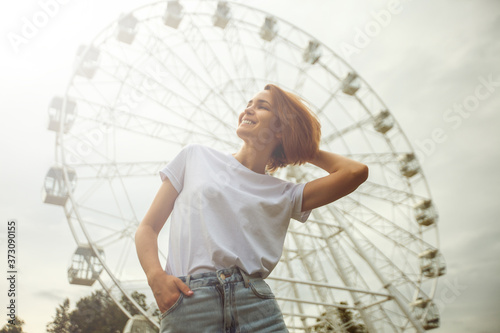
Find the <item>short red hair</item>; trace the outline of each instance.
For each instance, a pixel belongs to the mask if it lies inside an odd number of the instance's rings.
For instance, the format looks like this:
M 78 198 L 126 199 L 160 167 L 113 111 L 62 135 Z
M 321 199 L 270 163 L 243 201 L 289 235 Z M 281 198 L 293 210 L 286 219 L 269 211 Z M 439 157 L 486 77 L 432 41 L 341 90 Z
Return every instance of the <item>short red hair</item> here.
M 278 168 L 290 165 L 300 165 L 306 163 L 316 155 L 319 149 L 319 145 L 321 134 L 321 126 L 316 116 L 305 104 L 303 99 L 292 93 L 284 90 L 273 84 L 267 84 L 264 89 L 270 91 L 273 104 L 273 109 L 277 117 L 276 125 L 278 130 L 281 134 L 281 142 L 272 153 L 271 158 L 266 167 L 269 172 L 275 172 Z

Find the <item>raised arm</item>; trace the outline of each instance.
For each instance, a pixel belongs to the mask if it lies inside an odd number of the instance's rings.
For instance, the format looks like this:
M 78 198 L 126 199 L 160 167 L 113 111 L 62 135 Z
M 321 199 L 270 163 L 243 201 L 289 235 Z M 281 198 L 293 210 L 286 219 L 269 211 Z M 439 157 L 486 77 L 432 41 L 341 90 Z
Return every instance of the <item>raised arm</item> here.
M 135 238 L 136 248 L 140 263 L 147 276 L 148 283 L 153 292 L 160 311 L 164 312 L 177 301 L 181 292 L 188 296 L 192 295 L 192 291 L 178 278 L 170 275 L 167 275 L 161 266 L 158 254 L 158 245 L 157 243 L 158 235 L 173 209 L 174 203 L 178 193 L 168 179 L 164 180 L 150 207 L 135 233 Z
M 303 194 L 302 211 L 313 209 L 330 203 L 352 192 L 368 178 L 368 167 L 361 163 L 334 153 L 320 150 L 314 158 L 308 162 L 323 169 L 329 173 L 329 175 L 314 180 L 309 182 L 305 185 Z

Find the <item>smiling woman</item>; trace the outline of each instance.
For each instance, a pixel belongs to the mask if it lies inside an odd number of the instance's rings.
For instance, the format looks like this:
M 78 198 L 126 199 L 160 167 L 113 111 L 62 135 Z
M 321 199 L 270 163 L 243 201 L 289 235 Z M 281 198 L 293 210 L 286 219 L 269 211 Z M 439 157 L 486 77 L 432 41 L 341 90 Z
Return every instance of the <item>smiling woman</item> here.
M 136 232 L 136 245 L 139 258 L 162 315 L 161 332 L 217 332 L 228 331 L 265 332 L 288 332 L 283 316 L 272 292 L 264 280 L 276 266 L 281 256 L 290 218 L 305 222 L 313 209 L 331 202 L 355 190 L 368 177 L 368 168 L 361 163 L 319 149 L 320 123 L 300 98 L 273 85 L 266 85 L 264 90 L 254 96 L 239 116 L 237 134 L 244 142 L 236 154 L 223 153 L 206 146 L 191 144 L 184 148 L 160 173 L 163 182 L 151 206 Z M 295 183 L 274 177 L 268 173 L 291 164 L 300 165 L 309 162 L 327 171 L 330 175 L 304 183 Z M 157 237 L 170 215 L 171 217 L 169 247 L 166 270 L 162 269 L 158 256 Z
M 271 172 L 276 170 L 289 164 L 294 165 L 306 163 L 317 153 L 321 134 L 321 127 L 319 122 L 311 110 L 307 107 L 302 99 L 298 96 L 292 93 L 286 91 L 272 84 L 267 84 L 265 90 L 270 92 L 278 120 L 276 124 L 280 132 L 286 132 L 281 141 L 279 146 L 274 150 L 268 167 Z

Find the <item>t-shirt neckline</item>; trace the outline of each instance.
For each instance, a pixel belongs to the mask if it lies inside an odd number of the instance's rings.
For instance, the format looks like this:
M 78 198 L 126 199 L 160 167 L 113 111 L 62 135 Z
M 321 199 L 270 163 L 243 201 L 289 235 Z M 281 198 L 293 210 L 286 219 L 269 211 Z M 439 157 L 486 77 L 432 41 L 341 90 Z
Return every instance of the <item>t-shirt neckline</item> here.
M 233 156 L 233 153 L 227 153 L 228 156 L 232 163 L 241 169 L 242 169 L 252 174 L 259 176 L 272 177 L 272 176 L 266 173 L 264 174 L 259 173 L 254 171 L 250 169 L 244 165 L 238 160 L 237 160 L 235 156 Z

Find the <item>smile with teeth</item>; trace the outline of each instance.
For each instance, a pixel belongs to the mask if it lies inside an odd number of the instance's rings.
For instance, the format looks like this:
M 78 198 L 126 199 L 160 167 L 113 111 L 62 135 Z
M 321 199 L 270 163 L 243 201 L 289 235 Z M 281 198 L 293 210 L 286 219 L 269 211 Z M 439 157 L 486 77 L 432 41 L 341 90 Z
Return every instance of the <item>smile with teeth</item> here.
M 245 120 L 247 119 L 241 121 L 243 122 L 240 123 L 243 123 L 251 125 L 255 124 L 256 123 L 249 120 Z

